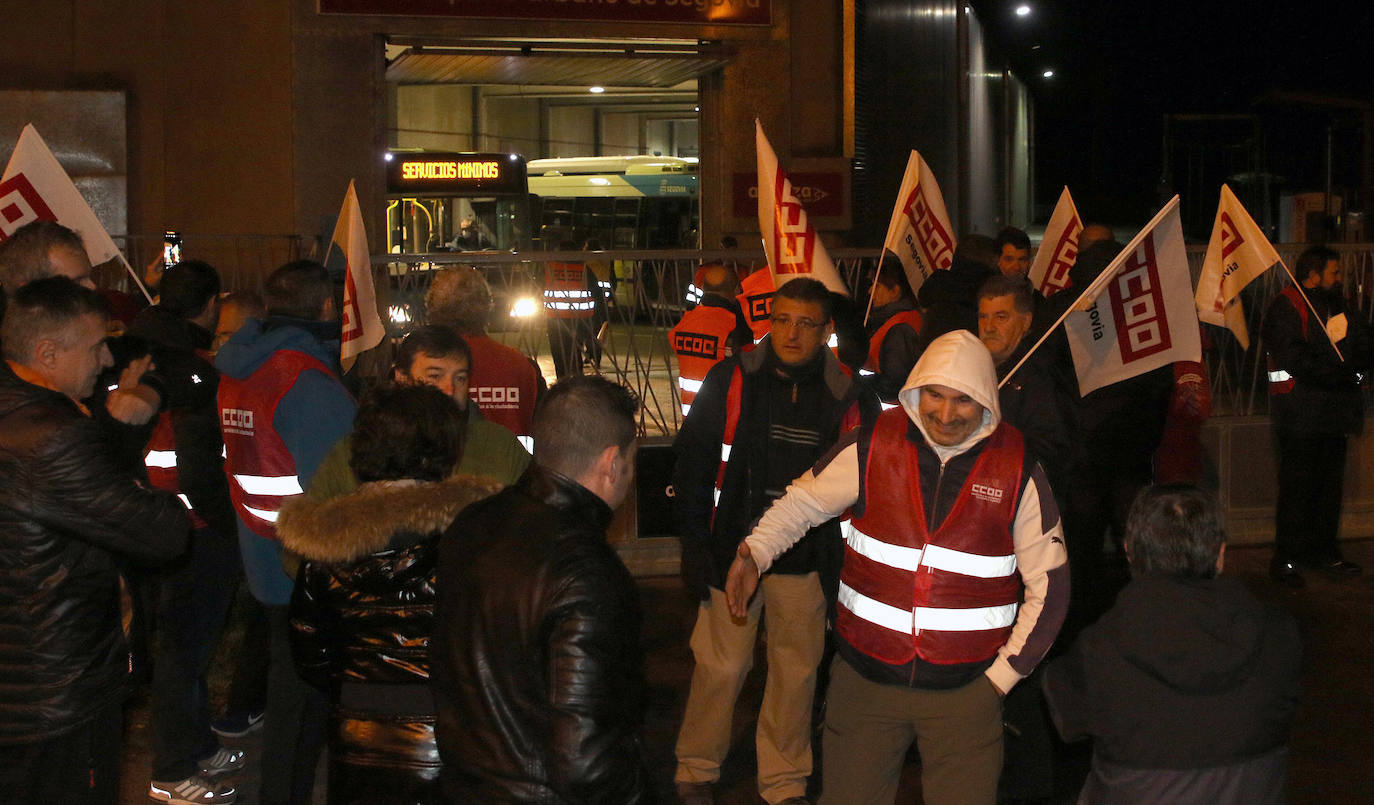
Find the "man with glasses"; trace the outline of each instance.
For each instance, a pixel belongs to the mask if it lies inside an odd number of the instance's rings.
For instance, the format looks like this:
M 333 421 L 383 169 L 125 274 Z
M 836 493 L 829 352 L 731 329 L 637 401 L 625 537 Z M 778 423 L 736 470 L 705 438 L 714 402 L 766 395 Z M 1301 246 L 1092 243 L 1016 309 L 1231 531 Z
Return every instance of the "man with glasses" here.
M 723 596 L 725 573 L 750 525 L 858 419 L 861 393 L 826 344 L 833 330 L 831 295 L 819 281 L 800 277 L 781 285 L 773 299 L 769 334 L 753 349 L 722 361 L 708 373 L 677 438 L 674 487 L 681 529 L 683 577 L 689 593 L 701 602 L 691 642 L 696 664 L 676 751 L 678 792 L 686 804 L 709 803 L 730 743 L 732 708 L 752 663 L 760 615 L 766 618 L 768 673 L 757 730 L 758 788 L 768 803 L 803 802 L 811 769 L 811 716 L 817 669 L 824 649 L 826 601 L 834 595 L 839 557 L 838 524 L 834 520 L 813 529 L 762 578 L 761 592 L 743 619 L 731 619 Z M 862 406 L 876 412 L 877 401 L 863 392 Z

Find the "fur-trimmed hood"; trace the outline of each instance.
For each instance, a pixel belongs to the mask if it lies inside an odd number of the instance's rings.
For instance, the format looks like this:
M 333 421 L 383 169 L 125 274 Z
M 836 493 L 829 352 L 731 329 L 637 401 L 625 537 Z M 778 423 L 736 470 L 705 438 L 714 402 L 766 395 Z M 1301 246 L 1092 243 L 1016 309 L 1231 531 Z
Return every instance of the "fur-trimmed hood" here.
M 500 490 L 502 485 L 471 476 L 455 476 L 440 482 L 384 482 L 364 484 L 348 495 L 324 501 L 317 501 L 304 496 L 289 500 L 282 506 L 275 530 L 284 548 L 307 560 L 330 563 L 349 562 L 387 548 L 396 534 L 409 533 L 424 535 L 443 532 L 463 508 Z

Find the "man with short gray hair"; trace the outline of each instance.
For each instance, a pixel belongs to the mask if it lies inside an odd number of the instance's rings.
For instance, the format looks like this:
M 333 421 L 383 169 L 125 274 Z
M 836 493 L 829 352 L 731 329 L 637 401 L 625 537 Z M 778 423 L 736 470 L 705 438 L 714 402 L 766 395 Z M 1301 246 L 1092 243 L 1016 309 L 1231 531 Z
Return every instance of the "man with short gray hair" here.
M 2 333 L 4 360 L 0 364 L 0 536 L 0 661 L 0 787 L 7 801 L 43 803 L 113 803 L 117 800 L 123 701 L 132 689 L 128 646 L 121 621 L 121 579 L 118 563 L 124 559 L 149 564 L 171 560 L 184 550 L 188 529 L 186 510 L 176 496 L 140 484 L 127 470 L 81 401 L 91 395 L 99 372 L 113 363 L 106 343 L 106 307 L 98 294 L 64 277 L 51 277 L 26 283 L 12 294 Z

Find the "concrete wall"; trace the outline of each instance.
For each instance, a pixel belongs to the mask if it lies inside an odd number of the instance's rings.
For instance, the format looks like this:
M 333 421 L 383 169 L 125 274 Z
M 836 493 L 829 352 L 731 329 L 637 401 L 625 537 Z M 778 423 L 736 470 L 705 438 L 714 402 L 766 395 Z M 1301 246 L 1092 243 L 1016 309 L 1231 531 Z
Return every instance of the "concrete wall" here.
M 1271 427 L 1267 416 L 1213 418 L 1205 425 L 1202 440 L 1213 476 L 1209 482 L 1216 490 L 1227 519 L 1227 529 L 1230 540 L 1238 544 L 1272 543 L 1274 536 L 1274 506 L 1277 478 Z M 1342 538 L 1374 537 L 1374 435 L 1374 429 L 1367 422 L 1364 435 L 1350 440 L 1345 477 L 1344 500 L 1340 533 Z

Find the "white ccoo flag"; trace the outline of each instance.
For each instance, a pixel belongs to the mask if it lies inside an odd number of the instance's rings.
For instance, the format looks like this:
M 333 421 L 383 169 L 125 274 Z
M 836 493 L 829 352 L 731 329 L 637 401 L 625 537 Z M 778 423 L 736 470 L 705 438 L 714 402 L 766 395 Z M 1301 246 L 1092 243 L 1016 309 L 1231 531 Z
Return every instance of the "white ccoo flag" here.
M 914 294 L 934 270 L 941 270 L 950 268 L 956 243 L 939 187 L 930 169 L 918 152 L 914 150 L 910 154 L 884 243 L 884 249 L 896 255 L 903 265 L 911 289 Z
M 1215 222 L 1202 268 L 1195 298 L 1197 314 L 1200 321 L 1229 328 L 1243 347 L 1248 348 L 1249 338 L 1239 294 L 1244 287 L 1280 261 L 1279 255 L 1228 186 L 1223 183 Z
M 759 123 L 756 118 L 756 135 L 758 186 L 758 213 L 761 233 L 769 265 L 772 270 L 775 288 L 799 276 L 809 276 L 820 281 L 833 291 L 848 295 L 848 291 L 823 244 L 809 221 Z
M 1178 196 L 1174 197 L 1085 290 L 1064 322 L 1082 395 L 1176 361 L 1201 361 L 1200 333 L 1192 299 L 1192 289 L 1178 209 Z
M 368 246 L 360 208 L 355 192 L 354 183 L 350 182 L 324 263 L 335 277 L 341 270 L 346 277 L 342 311 L 341 364 L 345 371 L 350 368 L 359 354 L 378 345 L 384 337 L 386 331 L 378 313 Z
M 1029 282 L 1047 298 L 1069 285 L 1069 272 L 1077 258 L 1079 236 L 1083 228 L 1082 223 L 1067 187 L 1062 192 L 1047 226 L 1041 243 L 1028 274 Z
M 24 127 L 0 182 L 0 242 L 6 240 L 20 227 L 37 220 L 55 221 L 79 234 L 92 265 L 98 265 L 118 257 L 128 269 L 128 264 L 97 217 L 31 123 Z

